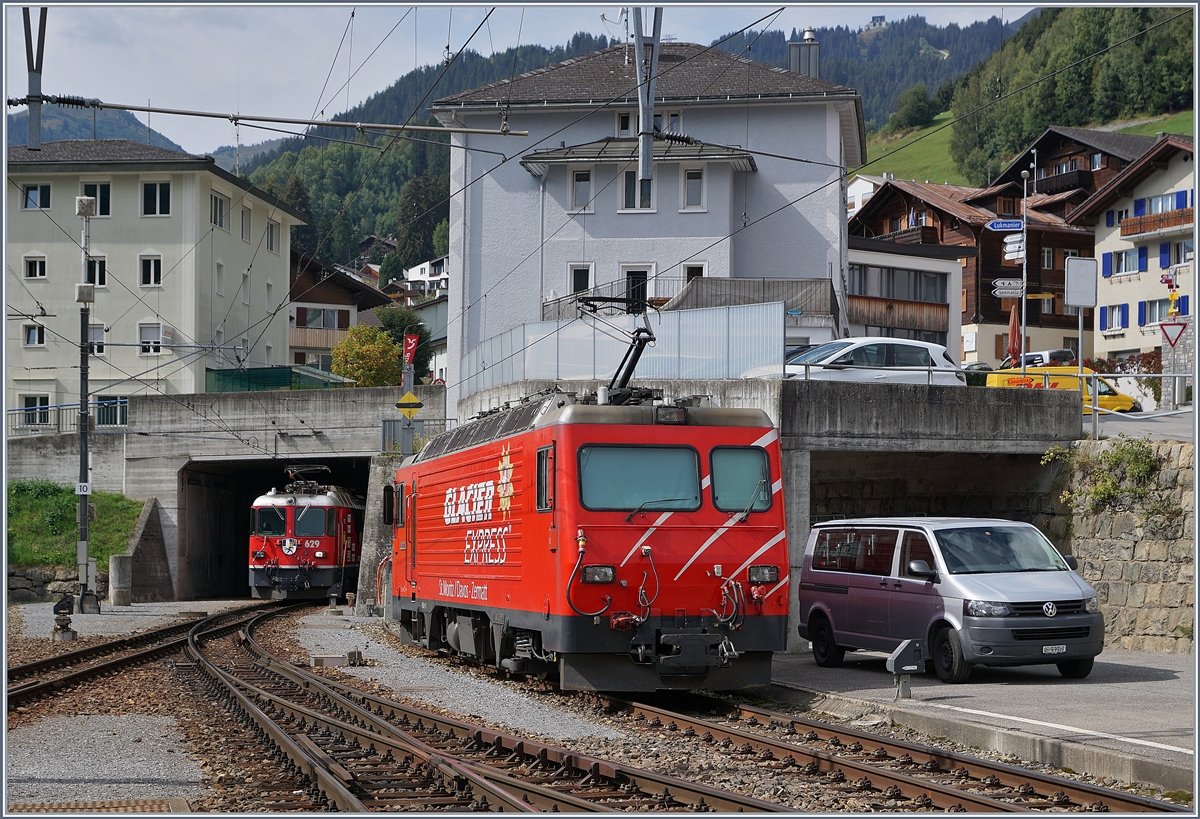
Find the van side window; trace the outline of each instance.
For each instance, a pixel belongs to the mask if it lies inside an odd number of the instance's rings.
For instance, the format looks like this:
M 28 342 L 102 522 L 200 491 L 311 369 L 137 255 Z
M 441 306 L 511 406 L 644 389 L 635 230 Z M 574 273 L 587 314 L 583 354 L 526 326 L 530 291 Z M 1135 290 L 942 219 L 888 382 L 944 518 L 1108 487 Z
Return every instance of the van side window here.
M 937 568 L 930 544 L 924 534 L 915 532 L 907 532 L 904 536 L 902 547 L 900 570 L 900 575 L 906 577 L 915 577 L 908 570 L 909 562 L 916 560 L 924 560 L 932 568 Z
M 829 529 L 822 532 L 814 549 L 812 568 L 818 570 L 850 572 L 860 574 L 890 576 L 897 541 L 896 532 L 892 530 Z

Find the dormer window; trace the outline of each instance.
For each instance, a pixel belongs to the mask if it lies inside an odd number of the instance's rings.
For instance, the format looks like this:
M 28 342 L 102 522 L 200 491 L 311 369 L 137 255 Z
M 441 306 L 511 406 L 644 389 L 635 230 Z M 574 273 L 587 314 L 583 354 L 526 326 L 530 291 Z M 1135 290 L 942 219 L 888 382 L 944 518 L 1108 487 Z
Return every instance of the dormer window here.
M 997 197 L 997 213 L 1000 215 L 1011 215 L 1015 213 L 1014 203 L 1014 199 L 1010 197 Z

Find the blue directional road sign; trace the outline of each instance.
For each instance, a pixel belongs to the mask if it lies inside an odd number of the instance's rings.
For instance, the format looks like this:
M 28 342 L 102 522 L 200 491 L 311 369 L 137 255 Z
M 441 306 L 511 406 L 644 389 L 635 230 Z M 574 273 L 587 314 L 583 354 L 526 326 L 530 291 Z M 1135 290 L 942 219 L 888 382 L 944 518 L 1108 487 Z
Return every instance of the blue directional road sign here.
M 1023 226 L 1022 220 L 993 220 L 984 225 L 987 229 L 998 232 L 1003 231 L 1013 231 L 1022 230 Z

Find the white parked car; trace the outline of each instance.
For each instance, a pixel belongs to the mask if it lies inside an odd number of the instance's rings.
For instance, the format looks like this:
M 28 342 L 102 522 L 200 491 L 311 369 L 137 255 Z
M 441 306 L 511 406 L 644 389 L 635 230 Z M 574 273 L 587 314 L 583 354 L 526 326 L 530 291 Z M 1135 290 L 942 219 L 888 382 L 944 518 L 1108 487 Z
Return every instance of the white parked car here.
M 743 372 L 742 378 L 785 378 L 892 383 L 927 384 L 950 386 L 965 385 L 965 376 L 950 357 L 945 347 L 934 343 L 886 337 L 863 337 L 835 340 L 793 356 L 784 365 L 759 367 Z

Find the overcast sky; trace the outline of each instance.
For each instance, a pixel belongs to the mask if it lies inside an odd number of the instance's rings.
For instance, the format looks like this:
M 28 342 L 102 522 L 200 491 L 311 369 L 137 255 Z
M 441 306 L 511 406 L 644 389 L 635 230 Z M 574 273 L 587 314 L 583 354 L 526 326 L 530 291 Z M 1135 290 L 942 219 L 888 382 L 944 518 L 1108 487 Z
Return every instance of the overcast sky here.
M 42 83 L 43 93 L 77 95 L 120 104 L 302 118 L 340 113 L 387 87 L 415 67 L 439 63 L 448 44 L 456 52 L 473 33 L 489 7 L 306 5 L 253 4 L 216 6 L 57 6 L 48 11 Z M 920 13 L 932 24 L 969 23 L 999 15 L 1010 21 L 1023 15 L 1030 6 L 789 6 L 776 16 L 779 6 L 714 5 L 665 5 L 663 35 L 703 44 L 769 16 L 754 28 L 859 27 L 880 13 L 892 21 Z M 566 4 L 534 6 L 498 6 L 468 47 L 484 55 L 519 44 L 559 45 L 578 31 L 621 37 L 625 31 L 616 21 L 622 7 Z M 234 126 L 228 121 L 152 114 L 149 124 L 191 153 L 204 153 L 235 142 Z M 27 76 L 21 6 L 5 6 L 5 94 L 10 98 L 27 94 Z M 242 126 L 241 144 L 254 144 L 280 135 Z M 30 11 L 35 37 L 38 11 L 35 5 Z

